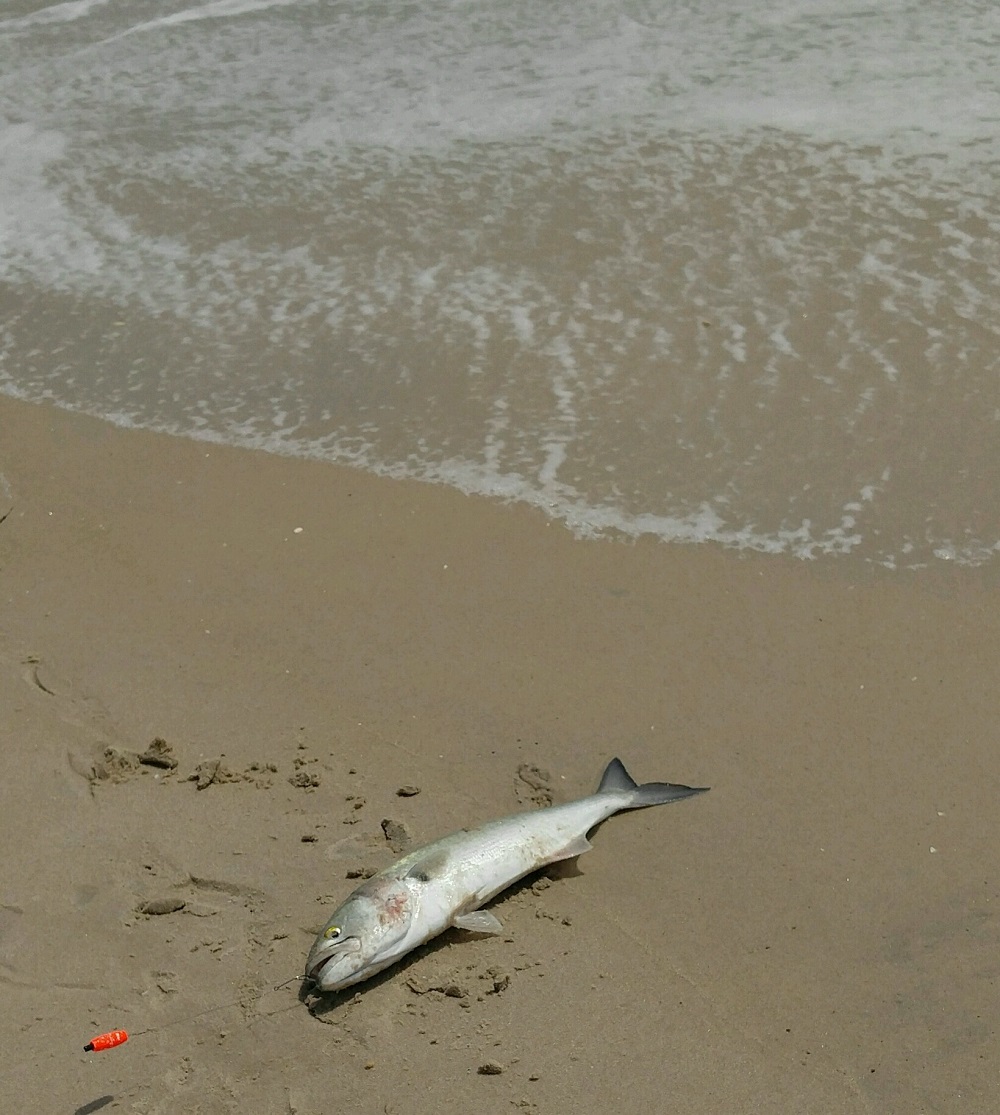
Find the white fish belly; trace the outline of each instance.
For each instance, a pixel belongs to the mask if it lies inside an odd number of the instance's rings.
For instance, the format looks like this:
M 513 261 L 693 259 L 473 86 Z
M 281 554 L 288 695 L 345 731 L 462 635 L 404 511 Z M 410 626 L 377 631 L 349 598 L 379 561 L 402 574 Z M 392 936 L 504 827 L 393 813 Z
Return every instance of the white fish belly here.
M 533 870 L 586 850 L 585 833 L 621 807 L 617 796 L 606 794 L 490 823 L 470 832 L 457 833 L 412 854 L 412 871 L 426 888 L 421 898 L 421 907 L 434 908 L 439 917 L 472 911 Z

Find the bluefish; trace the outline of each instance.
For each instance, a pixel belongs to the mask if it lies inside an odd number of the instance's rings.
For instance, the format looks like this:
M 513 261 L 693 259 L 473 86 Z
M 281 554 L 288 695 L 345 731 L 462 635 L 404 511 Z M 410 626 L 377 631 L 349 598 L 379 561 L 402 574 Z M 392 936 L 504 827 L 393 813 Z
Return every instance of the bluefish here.
M 319 991 L 330 992 L 352 986 L 380 972 L 417 947 L 451 927 L 487 934 L 502 932 L 501 923 L 481 906 L 513 883 L 542 866 L 581 855 L 592 847 L 587 835 L 604 820 L 621 811 L 669 803 L 708 789 L 668 783 L 637 784 L 617 757 L 608 764 L 595 794 L 569 803 L 517 814 L 468 830 L 462 830 L 417 849 L 361 884 L 336 910 L 316 938 L 306 961 L 305 976 Z

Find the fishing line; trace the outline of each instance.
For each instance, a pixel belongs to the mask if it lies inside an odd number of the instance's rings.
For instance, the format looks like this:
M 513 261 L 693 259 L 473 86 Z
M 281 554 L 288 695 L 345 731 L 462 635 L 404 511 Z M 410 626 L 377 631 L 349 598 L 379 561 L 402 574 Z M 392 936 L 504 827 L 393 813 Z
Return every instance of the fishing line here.
M 177 1018 L 156 1026 L 133 1032 L 130 1037 L 135 1038 L 159 1032 L 173 1026 L 194 1021 L 209 1014 L 243 1005 L 243 999 L 237 999 Z M 130 1039 L 129 1033 L 123 1029 L 115 1029 L 97 1035 L 84 1046 L 84 1052 L 99 1052 L 122 1045 Z M 261 993 L 265 994 L 281 990 L 293 983 L 305 980 L 306 976 L 295 976 Z M 263 1014 L 257 1017 L 265 1018 L 294 1009 L 294 1005 Z M 255 1019 L 248 1019 L 246 1024 L 251 1026 Z

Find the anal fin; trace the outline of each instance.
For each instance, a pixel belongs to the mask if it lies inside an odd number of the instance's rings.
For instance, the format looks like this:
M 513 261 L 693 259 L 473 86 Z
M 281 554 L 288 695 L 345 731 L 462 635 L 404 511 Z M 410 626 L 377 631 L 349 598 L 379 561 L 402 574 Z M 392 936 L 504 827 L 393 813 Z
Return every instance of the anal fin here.
M 561 849 L 547 861 L 553 863 L 579 856 L 591 850 L 593 846 L 585 834 L 581 834 L 574 837 Z

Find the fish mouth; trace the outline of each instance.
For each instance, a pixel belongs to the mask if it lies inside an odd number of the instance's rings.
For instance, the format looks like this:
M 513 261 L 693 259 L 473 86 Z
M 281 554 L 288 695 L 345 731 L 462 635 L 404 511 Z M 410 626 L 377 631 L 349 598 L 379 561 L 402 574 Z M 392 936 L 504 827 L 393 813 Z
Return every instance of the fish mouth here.
M 315 984 L 319 984 L 321 973 L 325 966 L 334 958 L 336 954 L 329 954 L 316 963 L 313 967 L 306 972 L 306 978 Z
M 307 970 L 306 975 L 307 979 L 318 985 L 323 971 L 327 965 L 343 956 L 347 952 L 359 952 L 362 944 L 358 938 L 347 938 L 337 942 L 337 946 L 329 951 Z

